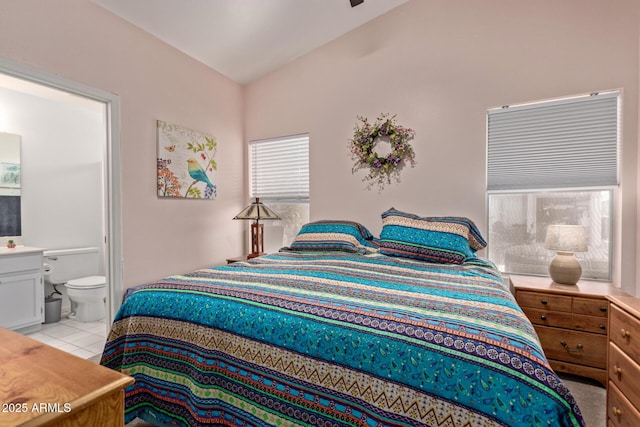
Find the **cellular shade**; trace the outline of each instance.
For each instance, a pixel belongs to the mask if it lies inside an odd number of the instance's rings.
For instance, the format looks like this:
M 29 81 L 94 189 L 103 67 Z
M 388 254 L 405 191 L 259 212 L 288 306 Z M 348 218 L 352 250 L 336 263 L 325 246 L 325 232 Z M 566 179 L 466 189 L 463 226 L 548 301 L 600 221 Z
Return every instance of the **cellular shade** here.
M 618 181 L 618 92 L 613 92 L 531 104 L 488 110 L 488 191 L 605 187 L 616 186 Z
M 289 199 L 301 200 L 309 198 L 309 138 L 307 134 L 294 136 L 250 142 L 250 162 L 251 167 L 250 186 L 251 196 L 255 197 L 284 200 Z

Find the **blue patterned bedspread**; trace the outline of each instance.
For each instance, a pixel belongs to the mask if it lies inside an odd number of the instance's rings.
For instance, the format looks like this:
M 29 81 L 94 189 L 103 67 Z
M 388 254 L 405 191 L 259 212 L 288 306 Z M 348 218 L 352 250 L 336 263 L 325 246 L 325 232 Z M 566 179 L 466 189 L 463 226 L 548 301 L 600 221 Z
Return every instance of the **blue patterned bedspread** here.
M 138 416 L 157 425 L 298 426 L 578 426 L 584 423 L 573 396 L 548 365 L 534 330 L 493 266 L 480 258 L 462 265 L 433 264 L 375 254 L 363 255 L 336 252 L 312 253 L 283 252 L 251 260 L 174 276 L 136 288 L 125 300 L 110 331 L 101 364 L 133 376 L 136 382 L 125 391 L 126 421 Z

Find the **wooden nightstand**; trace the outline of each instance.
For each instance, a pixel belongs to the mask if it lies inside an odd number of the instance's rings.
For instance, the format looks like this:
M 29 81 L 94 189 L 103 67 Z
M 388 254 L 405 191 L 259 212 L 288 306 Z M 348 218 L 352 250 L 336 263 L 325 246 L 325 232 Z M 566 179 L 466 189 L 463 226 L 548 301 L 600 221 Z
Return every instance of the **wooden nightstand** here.
M 240 256 L 226 259 L 228 265 L 236 262 L 240 262 L 248 260 L 249 259 L 246 255 L 244 256 Z
M 607 390 L 607 415 L 610 426 L 640 426 L 640 383 L 638 379 L 640 375 L 640 299 L 628 296 L 627 297 L 611 296 L 610 335 L 608 361 L 609 382 Z
M 9 330 L 0 328 L 0 376 L 1 380 L 0 393 L 0 425 L 7 426 L 12 425 L 61 427 L 84 426 L 106 426 L 115 427 L 124 425 L 124 389 L 134 382 L 133 378 L 95 363 L 75 356 Z
M 576 285 L 563 285 L 555 283 L 547 277 L 517 276 L 512 274 L 510 280 L 515 292 L 516 300 L 532 323 L 540 339 L 544 351 L 553 369 L 557 372 L 563 372 L 593 378 L 606 387 L 607 381 L 607 351 L 609 306 L 608 295 L 627 296 L 623 291 L 609 283 L 581 281 Z

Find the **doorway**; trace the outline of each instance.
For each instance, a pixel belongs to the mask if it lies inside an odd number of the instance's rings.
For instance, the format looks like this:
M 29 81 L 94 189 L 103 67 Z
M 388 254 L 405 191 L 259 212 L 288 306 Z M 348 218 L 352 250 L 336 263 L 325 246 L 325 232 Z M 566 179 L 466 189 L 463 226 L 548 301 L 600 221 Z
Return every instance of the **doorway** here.
M 100 141 L 96 147 L 99 165 L 93 165 L 88 168 L 99 168 L 99 178 L 96 183 L 99 187 L 101 210 L 96 214 L 101 216 L 97 243 L 103 252 L 104 274 L 107 278 L 106 316 L 105 323 L 109 327 L 120 305 L 122 297 L 122 260 L 120 173 L 121 168 L 120 145 L 120 105 L 119 96 L 69 80 L 53 74 L 16 63 L 0 57 L 0 77 L 6 77 L 5 81 L 12 81 L 16 86 L 10 89 L 14 91 L 47 91 L 69 97 L 66 102 L 82 104 L 90 110 L 99 110 L 100 122 L 99 137 L 94 139 Z M 0 131 L 11 132 L 12 130 L 6 118 L 11 115 L 0 109 Z M 46 215 L 46 210 L 44 206 L 38 215 Z M 38 246 L 26 240 L 25 245 Z M 23 227 L 23 234 L 29 234 Z

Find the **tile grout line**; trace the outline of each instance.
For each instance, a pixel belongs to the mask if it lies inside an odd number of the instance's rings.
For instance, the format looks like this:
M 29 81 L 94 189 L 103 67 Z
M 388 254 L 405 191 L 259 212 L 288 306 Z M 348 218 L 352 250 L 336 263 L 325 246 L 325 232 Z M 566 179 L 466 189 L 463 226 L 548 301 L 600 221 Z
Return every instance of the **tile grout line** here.
M 62 319 L 58 322 L 49 324 L 43 324 L 40 331 L 26 335 L 30 337 L 53 347 L 85 359 L 90 359 L 100 355 L 106 339 L 106 326 L 104 321 L 100 321 L 85 323 L 66 318 Z M 101 332 L 95 332 L 101 328 Z

